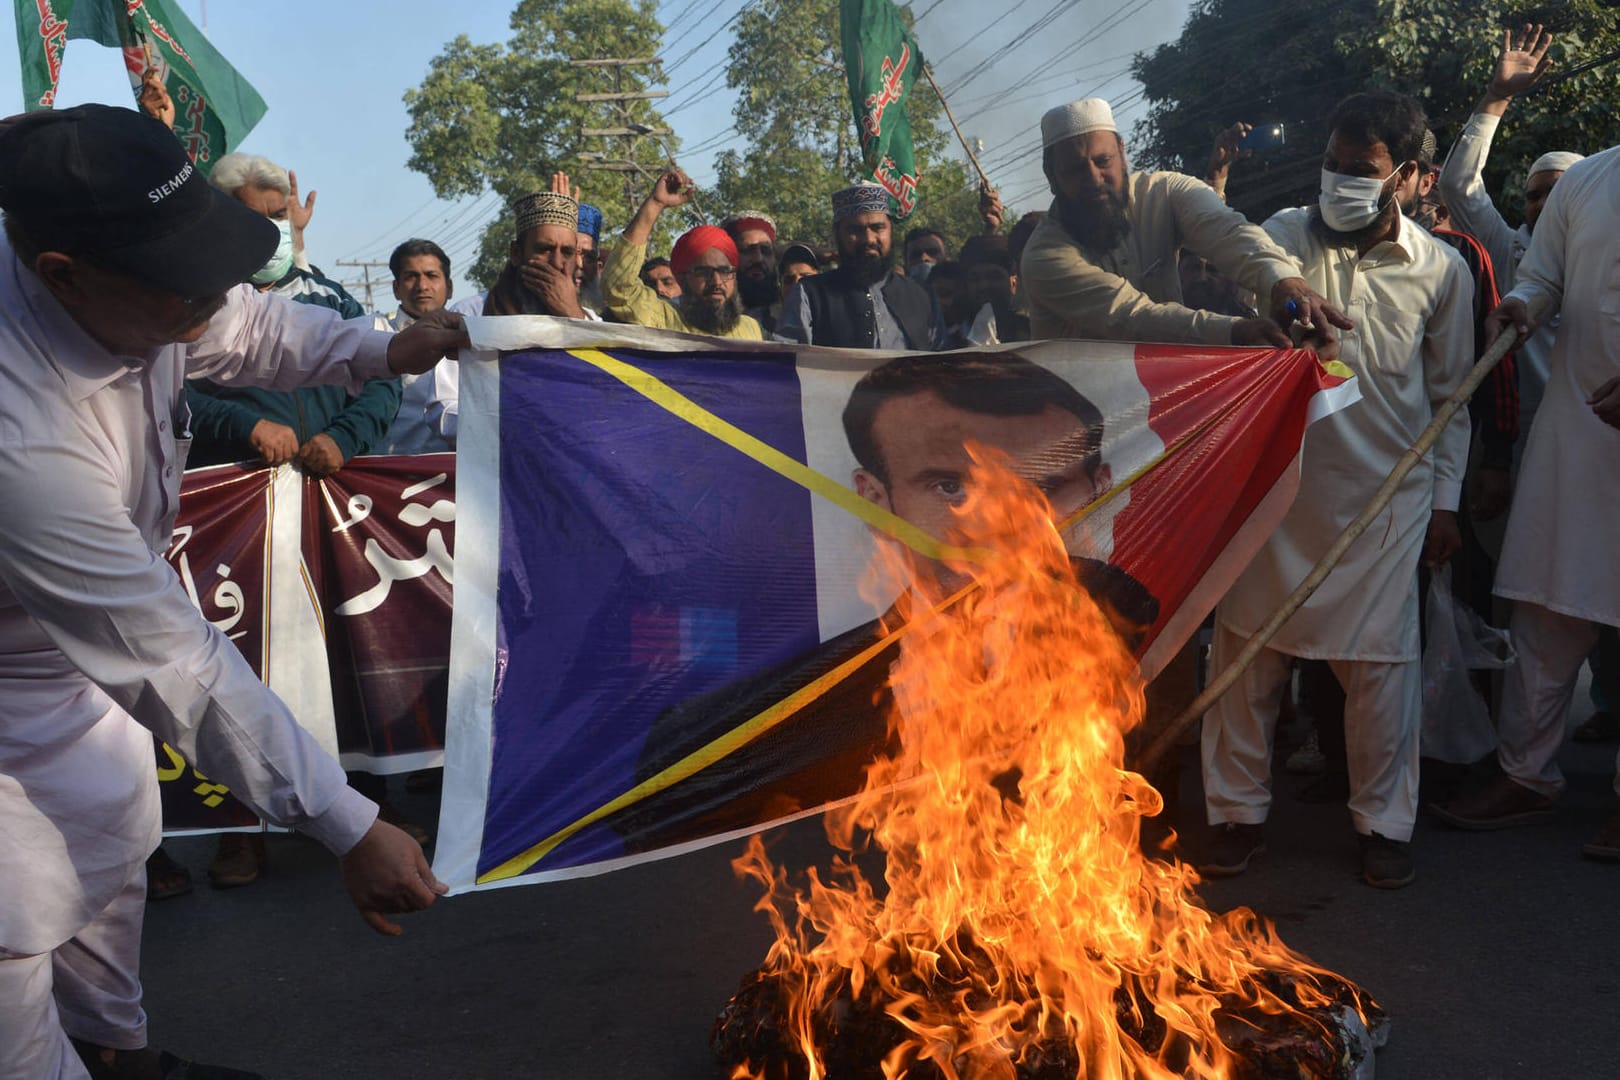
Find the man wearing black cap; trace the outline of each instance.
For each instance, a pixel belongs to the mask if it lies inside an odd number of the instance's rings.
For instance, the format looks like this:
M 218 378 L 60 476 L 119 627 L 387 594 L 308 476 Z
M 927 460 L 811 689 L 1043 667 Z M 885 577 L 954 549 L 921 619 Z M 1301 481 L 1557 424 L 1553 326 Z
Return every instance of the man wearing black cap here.
M 322 308 L 293 304 L 242 285 L 276 248 L 277 230 L 267 219 L 210 187 L 165 126 L 130 110 L 87 106 L 0 120 L 0 356 L 0 500 L 10 519 L 0 534 L 0 1078 L 249 1076 L 199 1067 L 147 1049 L 138 972 L 145 857 L 159 840 L 160 816 L 149 731 L 157 734 L 266 818 L 305 831 L 339 855 L 345 884 L 367 922 L 384 933 L 399 932 L 384 913 L 425 909 L 441 891 L 414 840 L 376 819 L 376 806 L 345 786 L 341 766 L 319 749 L 226 638 L 201 617 L 162 554 L 170 542 L 188 439 L 182 380 L 191 375 L 285 389 L 320 380 L 358 387 L 365 379 L 425 370 L 466 340 L 455 315 L 432 315 L 392 338 Z

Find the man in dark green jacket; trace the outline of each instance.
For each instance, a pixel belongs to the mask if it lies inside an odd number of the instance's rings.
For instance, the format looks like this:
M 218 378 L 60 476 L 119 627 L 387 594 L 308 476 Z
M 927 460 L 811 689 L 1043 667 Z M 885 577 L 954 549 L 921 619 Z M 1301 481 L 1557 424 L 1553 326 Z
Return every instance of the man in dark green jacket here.
M 355 397 L 334 386 L 311 387 L 289 392 L 235 387 L 228 389 L 202 380 L 186 383 L 194 440 L 189 459 L 191 466 L 255 460 L 274 466 L 293 461 L 306 473 L 319 477 L 334 473 L 355 456 L 380 446 L 398 410 L 402 394 L 400 381 L 396 378 L 369 381 Z M 307 204 L 299 204 L 288 172 L 266 158 L 234 152 L 217 161 L 210 182 L 245 205 L 265 215 L 281 232 L 281 243 L 263 268 L 250 279 L 259 287 L 293 300 L 332 308 L 346 318 L 366 317 L 364 309 L 338 284 L 298 261 L 301 234 L 313 205 L 313 192 Z

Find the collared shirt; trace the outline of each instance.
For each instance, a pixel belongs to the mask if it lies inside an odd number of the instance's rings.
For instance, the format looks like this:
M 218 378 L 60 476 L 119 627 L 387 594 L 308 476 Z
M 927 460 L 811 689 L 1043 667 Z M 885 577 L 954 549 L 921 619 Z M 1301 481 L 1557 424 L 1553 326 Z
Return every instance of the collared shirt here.
M 676 304 L 669 302 L 640 280 L 639 272 L 646 259 L 646 244 L 633 244 L 621 237 L 614 245 L 600 271 L 599 279 L 605 306 L 613 316 L 626 322 L 654 328 L 697 334 L 707 333 L 687 323 Z M 713 336 L 747 340 L 763 340 L 764 335 L 758 322 L 748 315 L 741 315 L 738 322 L 730 331 Z
M 1396 237 L 1359 254 L 1356 248 L 1328 242 L 1311 224 L 1308 209 L 1290 209 L 1275 214 L 1263 227 L 1301 265 L 1306 283 L 1356 323 L 1340 335 L 1340 361 L 1354 372 L 1362 400 L 1309 425 L 1301 449 L 1300 491 L 1283 520 L 1219 606 L 1217 618 L 1244 635 L 1258 629 L 1315 565 L 1348 523 L 1369 503 L 1392 469 L 1473 367 L 1472 279 L 1459 254 L 1401 215 Z M 1356 542 L 1314 595 L 1273 640 L 1272 647 L 1292 656 L 1402 663 L 1419 657 L 1416 569 L 1432 510 L 1456 510 L 1469 446 L 1469 420 L 1466 407 L 1455 414 L 1432 451 L 1404 480 L 1385 512 Z
M 1038 340 L 1061 338 L 1228 345 L 1238 318 L 1185 307 L 1180 287 L 1179 256 L 1183 246 L 1214 262 L 1222 272 L 1257 294 L 1264 304 L 1277 282 L 1300 275 L 1296 263 L 1260 229 L 1227 205 L 1203 182 L 1175 172 L 1136 172 L 1128 177 L 1130 232 L 1112 251 L 1099 256 L 1085 252 L 1059 221 L 1056 201 L 1032 234 L 1021 261 L 1020 291 L 1029 297 L 1032 336 Z
M 1513 228 L 1495 207 L 1484 185 L 1483 172 L 1501 118 L 1487 113 L 1472 113 L 1444 163 L 1438 183 L 1455 229 L 1474 237 L 1489 255 L 1500 291 L 1505 295 L 1516 285 L 1519 265 L 1531 243 L 1531 231 L 1526 224 Z M 1548 382 L 1552 350 L 1557 331 L 1557 317 L 1542 325 L 1527 339 L 1514 348 L 1520 398 L 1520 433 L 1527 432 Z
M 114 355 L 88 335 L 0 239 L 0 501 L 9 517 L 0 534 L 0 954 L 32 955 L 55 947 L 86 925 L 129 880 L 158 841 L 160 816 L 151 732 L 157 735 L 271 821 L 302 829 L 339 854 L 354 846 L 375 818 L 376 806 L 347 787 L 342 769 L 299 725 L 226 637 L 204 620 L 163 555 L 171 541 L 189 436 L 182 384 L 188 375 L 287 391 L 317 381 L 340 382 L 356 392 L 368 378 L 389 376 L 386 335 L 320 307 L 296 304 L 240 286 L 231 291 L 205 336 L 189 348 L 174 344 L 135 355 Z
M 459 364 L 455 357 L 447 356 L 428 372 L 401 377 L 403 392 L 400 407 L 386 441 L 376 452 L 388 455 L 410 455 L 454 451 L 459 420 Z M 449 305 L 450 310 L 468 316 L 481 316 L 487 293 L 481 292 L 474 296 L 458 300 Z M 416 321 L 401 308 L 386 318 L 388 327 L 396 332 Z

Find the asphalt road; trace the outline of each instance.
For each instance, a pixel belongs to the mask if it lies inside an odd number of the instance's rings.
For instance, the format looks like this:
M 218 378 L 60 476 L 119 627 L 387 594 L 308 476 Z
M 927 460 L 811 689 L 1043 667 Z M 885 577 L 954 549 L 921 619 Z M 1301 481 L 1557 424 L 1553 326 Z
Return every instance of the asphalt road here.
M 751 889 L 735 879 L 728 866 L 736 844 L 591 879 L 459 896 L 409 920 L 404 938 L 385 941 L 365 927 L 347 904 L 330 856 L 296 837 L 271 837 L 271 871 L 252 887 L 221 893 L 207 888 L 148 909 L 144 967 L 153 1043 L 205 1061 L 256 1069 L 277 1080 L 329 1078 L 710 1078 L 718 1075 L 706 1046 L 711 1021 L 742 975 L 758 964 L 771 937 Z M 1297 779 L 1282 777 L 1268 837 L 1270 851 L 1241 878 L 1204 885 L 1206 901 L 1218 910 L 1245 903 L 1275 920 L 1288 943 L 1369 988 L 1393 1017 L 1392 1040 L 1376 1062 L 1378 1080 L 1620 1077 L 1614 1022 L 1620 1002 L 1620 955 L 1614 927 L 1620 867 L 1583 861 L 1577 850 L 1612 806 L 1614 747 L 1572 747 L 1564 755 L 1572 786 L 1554 824 L 1496 833 L 1458 834 L 1426 818 L 1414 839 L 1419 879 L 1408 889 L 1385 893 L 1359 883 L 1355 844 L 1343 806 L 1307 805 L 1292 798 Z M 817 820 L 777 831 L 775 853 L 799 865 L 826 855 Z M 171 843 L 170 850 L 202 880 L 213 841 L 198 837 Z M 434 801 L 412 796 L 402 802 L 420 821 L 434 815 Z M 1196 770 L 1189 754 L 1183 780 L 1196 807 Z

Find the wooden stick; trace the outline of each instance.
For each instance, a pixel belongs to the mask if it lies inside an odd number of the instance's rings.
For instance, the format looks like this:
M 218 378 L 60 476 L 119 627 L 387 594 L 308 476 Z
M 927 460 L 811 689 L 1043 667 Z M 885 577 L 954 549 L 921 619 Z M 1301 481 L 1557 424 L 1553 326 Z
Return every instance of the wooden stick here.
M 978 175 L 983 188 L 991 188 L 990 183 L 973 150 L 965 138 L 939 86 L 935 80 L 928 66 L 924 65 L 922 71 L 929 84 L 937 95 L 956 134 Z
M 1308 600 L 1355 542 L 1390 502 L 1403 480 L 1431 449 L 1458 410 L 1462 408 L 1489 373 L 1517 342 L 1518 333 L 1504 331 L 1474 366 L 1458 388 L 1438 410 L 1415 442 L 1404 452 L 1370 502 L 1341 533 L 1313 569 L 1268 620 L 1248 640 L 1238 655 L 1181 714 L 1171 721 L 1148 748 L 1136 768 L 1144 774 L 1150 772 L 1160 758 L 1177 744 L 1183 734 L 1241 677 L 1280 629 Z

